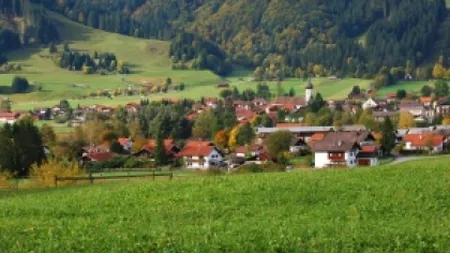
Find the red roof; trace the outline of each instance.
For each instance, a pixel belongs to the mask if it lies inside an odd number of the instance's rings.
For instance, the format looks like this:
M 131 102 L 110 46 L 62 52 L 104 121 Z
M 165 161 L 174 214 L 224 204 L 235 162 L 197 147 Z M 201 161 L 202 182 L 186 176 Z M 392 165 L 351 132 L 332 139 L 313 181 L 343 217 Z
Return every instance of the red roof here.
M 310 140 L 313 141 L 321 141 L 325 136 L 325 134 L 323 133 L 316 133 L 312 135 Z
M 379 148 L 375 145 L 364 145 L 366 146 L 361 146 L 361 151 L 359 152 L 368 153 L 372 153 L 374 152 Z
M 8 120 L 12 120 L 16 119 L 20 117 L 20 113 L 14 112 L 0 112 L 0 118 L 6 119 Z
M 106 152 L 102 153 L 90 153 L 86 155 L 90 160 L 95 161 L 104 161 L 112 159 L 115 155 L 114 153 L 110 152 Z
M 261 152 L 258 157 L 260 161 L 273 161 L 273 159 L 272 155 L 266 152 Z
M 129 142 L 130 140 L 130 138 L 118 138 L 118 140 L 117 140 L 120 145 L 123 146 Z
M 185 145 L 184 147 L 178 155 L 179 156 L 206 156 L 210 154 L 214 149 L 214 147 L 212 143 L 208 141 L 188 141 Z
M 153 139 L 148 140 L 147 146 L 146 144 L 144 147 L 144 149 L 146 149 L 150 151 L 153 151 L 156 147 L 156 141 L 157 140 Z M 174 146 L 174 142 L 173 139 L 165 139 L 164 142 L 164 146 L 166 151 L 172 150 L 170 149 Z
M 262 149 L 262 146 L 260 145 L 254 144 L 256 145 L 248 146 L 242 146 L 238 147 L 235 149 L 235 153 L 247 153 L 248 151 L 253 152 L 258 151 Z
M 256 113 L 250 110 L 245 109 L 241 108 L 237 108 L 239 109 L 236 109 L 236 116 L 239 121 L 248 121 L 254 118 L 256 114 Z
M 427 133 L 423 133 L 425 134 L 407 134 L 405 135 L 403 140 L 406 142 L 411 142 L 412 146 L 419 147 L 425 147 L 431 144 L 432 144 L 433 147 L 441 145 L 445 138 L 443 135 L 439 135 Z
M 421 103 L 428 103 L 432 102 L 432 97 L 431 96 L 427 97 L 421 96 L 423 97 L 419 97 L 421 98 L 419 99 Z
M 126 107 L 131 108 L 137 108 L 135 109 L 140 108 L 140 104 L 135 102 L 131 102 L 131 103 L 126 104 Z

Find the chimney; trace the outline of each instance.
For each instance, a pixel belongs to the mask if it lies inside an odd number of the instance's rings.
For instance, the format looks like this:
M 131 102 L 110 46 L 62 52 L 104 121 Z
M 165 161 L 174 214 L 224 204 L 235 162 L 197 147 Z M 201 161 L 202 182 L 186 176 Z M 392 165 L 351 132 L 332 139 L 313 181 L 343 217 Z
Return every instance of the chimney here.
M 337 143 L 338 146 L 341 147 L 343 143 L 342 142 L 340 139 Z

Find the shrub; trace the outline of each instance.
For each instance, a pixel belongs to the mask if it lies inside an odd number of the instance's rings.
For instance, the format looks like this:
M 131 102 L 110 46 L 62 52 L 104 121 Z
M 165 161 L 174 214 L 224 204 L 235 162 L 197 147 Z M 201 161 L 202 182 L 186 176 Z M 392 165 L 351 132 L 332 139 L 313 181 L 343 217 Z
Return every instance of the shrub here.
M 247 164 L 240 167 L 236 170 L 235 169 L 235 173 L 241 174 L 242 173 L 259 173 L 264 171 L 262 166 L 255 164 Z
M 83 169 L 79 167 L 77 163 L 61 162 L 54 160 L 50 160 L 40 166 L 33 165 L 30 172 L 31 176 L 35 178 L 35 185 L 38 187 L 51 187 L 55 186 L 54 180 L 56 176 L 63 177 L 67 177 L 82 176 L 84 173 Z M 62 181 L 57 183 L 59 185 L 70 185 L 75 183 L 75 181 Z
M 14 185 L 11 180 L 13 179 L 13 177 L 10 173 L 6 172 L 0 172 L 0 190 L 4 190 L 13 189 L 14 187 Z
M 127 159 L 124 165 L 125 168 L 138 168 L 142 167 L 144 163 L 141 161 L 133 157 L 131 157 Z

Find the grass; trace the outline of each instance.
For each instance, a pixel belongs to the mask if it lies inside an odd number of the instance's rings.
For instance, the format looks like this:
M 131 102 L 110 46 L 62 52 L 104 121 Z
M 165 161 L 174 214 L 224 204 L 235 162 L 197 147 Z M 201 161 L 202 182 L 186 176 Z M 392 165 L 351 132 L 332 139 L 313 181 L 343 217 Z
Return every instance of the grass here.
M 339 170 L 214 177 L 196 177 L 177 180 L 114 182 L 95 185 L 10 193 L 0 195 L 0 252 L 222 252 L 445 252 L 450 249 L 450 169 L 447 165 L 450 159 L 443 158 L 430 161 L 417 161 L 400 165 L 361 170 Z
M 420 92 L 420 89 L 425 85 L 434 86 L 433 82 L 423 81 L 401 81 L 396 84 L 391 86 L 385 87 L 377 91 L 377 95 L 380 96 L 385 96 L 386 94 L 393 93 L 395 94 L 399 89 L 404 89 L 409 92 Z

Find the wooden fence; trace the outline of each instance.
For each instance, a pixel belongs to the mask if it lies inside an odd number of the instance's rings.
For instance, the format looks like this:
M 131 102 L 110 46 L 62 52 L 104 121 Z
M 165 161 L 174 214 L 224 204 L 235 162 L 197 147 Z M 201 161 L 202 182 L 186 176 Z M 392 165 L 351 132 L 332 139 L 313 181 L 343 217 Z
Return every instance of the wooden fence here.
M 57 188 L 59 180 L 60 181 L 88 181 L 92 184 L 93 184 L 95 180 L 105 180 L 112 179 L 133 178 L 137 178 L 152 177 L 153 181 L 157 177 L 168 177 L 170 180 L 173 179 L 173 174 L 172 172 L 166 173 L 157 173 L 153 170 L 151 174 L 133 175 L 120 175 L 116 176 L 112 175 L 113 176 L 93 176 L 90 172 L 89 176 L 81 177 L 57 177 L 59 176 L 54 177 L 54 184 Z M 137 170 L 132 170 L 135 171 Z

